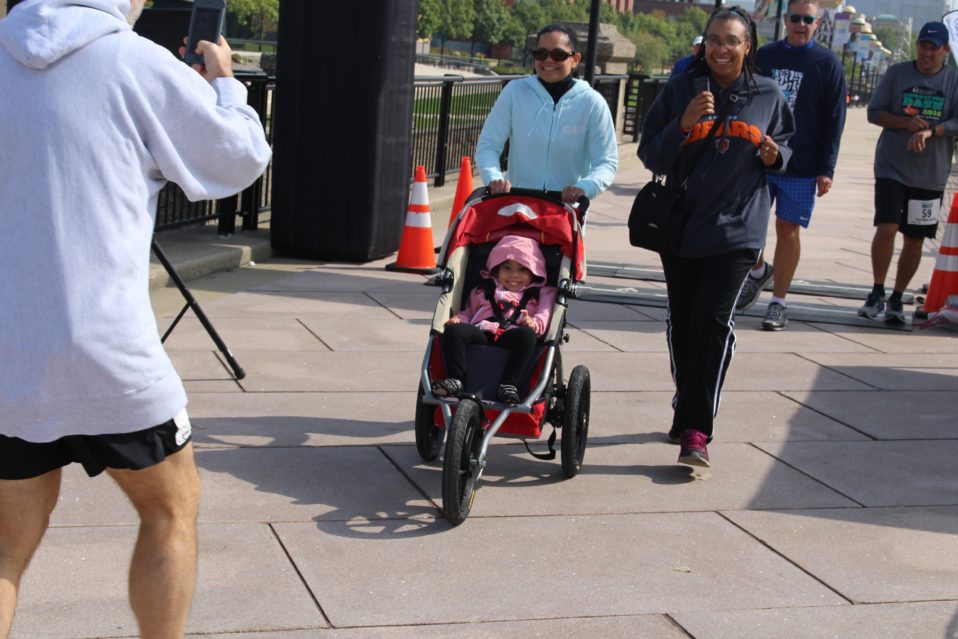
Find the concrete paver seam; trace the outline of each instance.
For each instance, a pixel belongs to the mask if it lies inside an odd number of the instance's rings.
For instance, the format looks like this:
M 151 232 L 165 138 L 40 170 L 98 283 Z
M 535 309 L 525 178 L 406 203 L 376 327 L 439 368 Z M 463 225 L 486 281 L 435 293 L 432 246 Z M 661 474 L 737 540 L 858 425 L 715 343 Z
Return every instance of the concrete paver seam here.
M 325 624 L 329 628 L 333 627 L 328 616 L 318 598 L 316 594 L 312 589 L 281 538 L 272 523 L 267 523 L 269 529 L 284 554 L 289 562 L 291 568 L 294 570 L 300 581 L 314 603 Z
M 733 526 L 738 529 L 777 556 L 829 590 L 842 599 L 846 601 L 850 604 L 854 604 L 854 601 L 818 576 L 777 549 L 744 527 L 740 525 L 727 516 L 721 511 L 716 511 L 718 515 Z
M 778 462 L 828 489 L 856 504 L 862 508 L 867 508 L 867 505 L 835 488 L 827 484 L 820 479 L 799 468 L 786 460 L 761 448 L 753 442 L 748 442 L 748 445 Z M 780 508 L 768 509 L 771 510 L 786 510 Z M 794 510 L 808 510 L 805 508 L 800 508 Z

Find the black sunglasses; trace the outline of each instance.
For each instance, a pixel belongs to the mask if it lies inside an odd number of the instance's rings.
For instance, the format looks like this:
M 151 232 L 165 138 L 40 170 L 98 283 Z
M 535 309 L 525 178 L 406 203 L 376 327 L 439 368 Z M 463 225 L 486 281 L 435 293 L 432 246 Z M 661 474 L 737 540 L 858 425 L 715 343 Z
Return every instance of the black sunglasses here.
M 538 61 L 543 61 L 551 57 L 552 60 L 558 62 L 563 62 L 575 54 L 574 50 L 571 52 L 558 48 L 552 49 L 551 51 L 544 48 L 539 48 L 531 51 L 531 54 L 534 59 Z
M 807 25 L 811 25 L 815 22 L 816 18 L 815 16 L 804 15 L 794 14 L 789 14 L 789 21 L 793 24 L 798 24 L 799 22 L 803 22 Z

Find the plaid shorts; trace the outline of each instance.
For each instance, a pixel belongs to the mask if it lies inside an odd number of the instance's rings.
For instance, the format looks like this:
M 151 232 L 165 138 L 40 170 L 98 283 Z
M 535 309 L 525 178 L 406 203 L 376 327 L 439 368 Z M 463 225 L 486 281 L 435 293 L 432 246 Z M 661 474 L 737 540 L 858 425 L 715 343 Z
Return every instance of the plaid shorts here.
M 785 221 L 800 225 L 804 228 L 808 227 L 815 204 L 817 185 L 815 178 L 798 178 L 767 174 L 767 182 L 771 202 L 776 203 L 776 217 Z

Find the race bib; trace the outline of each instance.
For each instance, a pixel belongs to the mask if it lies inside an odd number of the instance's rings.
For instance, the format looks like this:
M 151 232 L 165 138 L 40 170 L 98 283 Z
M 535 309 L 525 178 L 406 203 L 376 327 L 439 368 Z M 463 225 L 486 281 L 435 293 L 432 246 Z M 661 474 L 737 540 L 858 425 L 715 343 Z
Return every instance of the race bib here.
M 937 199 L 934 200 L 908 200 L 907 223 L 910 225 L 932 225 L 938 222 L 940 210 L 941 200 Z

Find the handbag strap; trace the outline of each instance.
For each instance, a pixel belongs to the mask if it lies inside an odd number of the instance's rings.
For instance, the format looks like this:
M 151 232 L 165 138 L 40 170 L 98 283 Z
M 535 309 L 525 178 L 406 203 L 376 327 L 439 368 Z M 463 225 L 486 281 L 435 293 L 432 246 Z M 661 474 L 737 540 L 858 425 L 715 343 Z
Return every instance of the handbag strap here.
M 722 105 L 714 121 L 716 124 L 712 126 L 707 136 L 695 153 L 689 166 L 689 173 L 681 183 L 681 188 L 685 188 L 686 183 L 694 171 L 695 165 L 697 164 L 709 142 L 715 137 L 720 126 L 724 126 L 727 115 L 727 107 L 731 100 L 727 100 Z

